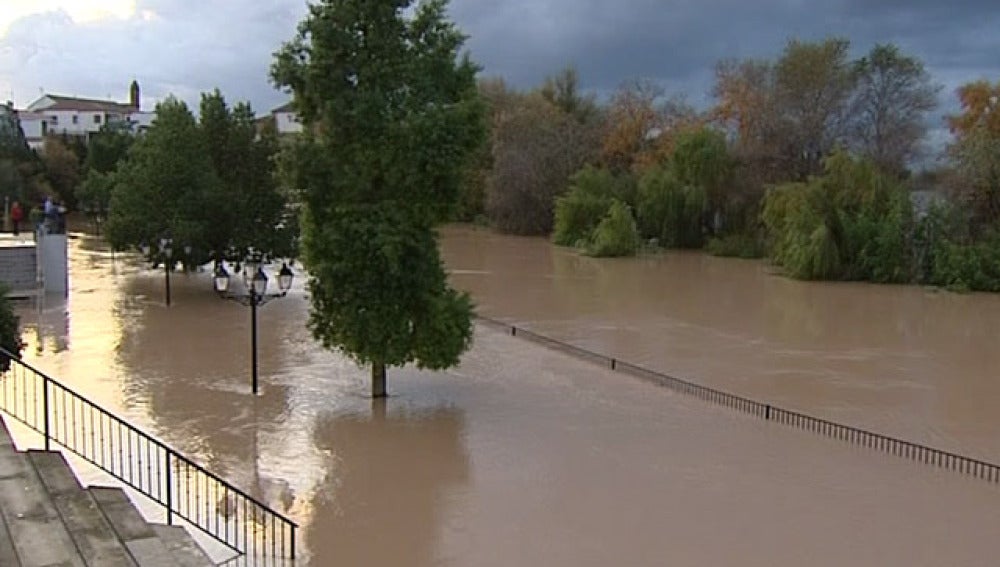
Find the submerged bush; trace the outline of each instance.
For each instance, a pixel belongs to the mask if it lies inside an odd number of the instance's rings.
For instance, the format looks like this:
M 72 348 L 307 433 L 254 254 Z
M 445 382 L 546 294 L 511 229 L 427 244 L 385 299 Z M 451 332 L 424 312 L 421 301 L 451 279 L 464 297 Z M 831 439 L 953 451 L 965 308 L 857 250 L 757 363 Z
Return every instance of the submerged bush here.
M 599 257 L 606 257 L 634 255 L 638 250 L 640 238 L 636 223 L 629 207 L 625 204 L 618 200 L 614 200 L 607 213 L 595 229 L 591 240 L 586 251 L 588 255 Z
M 708 209 L 707 191 L 699 186 L 684 186 L 669 167 L 660 166 L 649 169 L 639 181 L 638 194 L 639 230 L 643 238 L 656 238 L 662 246 L 682 248 L 699 248 L 704 244 L 703 219 Z
M 592 234 L 616 198 L 627 203 L 634 194 L 634 181 L 626 175 L 616 176 L 608 169 L 599 169 L 588 166 L 572 176 L 570 190 L 556 199 L 553 240 L 557 245 L 574 246 L 580 242 L 590 240 Z

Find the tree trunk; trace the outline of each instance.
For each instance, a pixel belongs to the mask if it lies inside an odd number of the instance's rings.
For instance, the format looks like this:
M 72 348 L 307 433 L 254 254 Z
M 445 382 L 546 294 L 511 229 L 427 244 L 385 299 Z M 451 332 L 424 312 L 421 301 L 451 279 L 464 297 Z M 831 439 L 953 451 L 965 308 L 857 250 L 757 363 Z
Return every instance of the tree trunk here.
M 386 369 L 384 364 L 380 363 L 372 363 L 372 398 L 383 398 L 387 396 L 386 389 Z

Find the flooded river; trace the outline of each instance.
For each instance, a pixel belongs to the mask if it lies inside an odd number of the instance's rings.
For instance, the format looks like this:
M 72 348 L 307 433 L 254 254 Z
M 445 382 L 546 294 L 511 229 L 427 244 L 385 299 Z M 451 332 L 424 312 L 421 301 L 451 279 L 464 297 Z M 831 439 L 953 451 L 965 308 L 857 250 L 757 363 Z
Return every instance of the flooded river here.
M 261 397 L 249 395 L 249 311 L 214 297 L 208 273 L 173 276 L 173 306 L 163 303 L 163 274 L 109 253 L 100 241 L 82 236 L 71 242 L 71 293 L 68 301 L 47 300 L 43 309 L 21 308 L 26 360 L 119 413 L 301 523 L 306 566 L 435 566 L 778 565 L 991 565 L 1000 552 L 1000 487 L 718 409 L 484 327 L 477 329 L 475 346 L 455 370 L 439 373 L 391 369 L 389 401 L 375 404 L 368 397 L 368 372 L 313 344 L 305 327 L 308 306 L 300 277 L 290 296 L 265 305 L 259 312 Z M 955 296 L 912 288 L 797 283 L 770 275 L 762 264 L 683 254 L 624 260 L 588 260 L 535 239 L 505 237 L 455 226 L 443 231 L 443 252 L 456 286 L 472 291 L 482 311 L 632 361 L 764 400 L 1000 461 L 997 406 L 1000 388 L 990 373 L 1000 360 L 994 341 L 1000 302 L 992 296 Z

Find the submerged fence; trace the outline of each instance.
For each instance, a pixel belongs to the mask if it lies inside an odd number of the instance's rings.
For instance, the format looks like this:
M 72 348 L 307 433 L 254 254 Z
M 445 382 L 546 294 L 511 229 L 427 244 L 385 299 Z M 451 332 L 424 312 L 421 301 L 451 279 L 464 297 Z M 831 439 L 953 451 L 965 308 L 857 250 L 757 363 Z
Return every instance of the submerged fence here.
M 677 378 L 601 354 L 494 319 L 478 315 L 479 320 L 491 326 L 505 330 L 512 336 L 519 337 L 607 367 L 611 370 L 623 373 L 699 399 L 763 419 L 908 459 L 914 461 L 954 471 L 993 483 L 1000 483 L 1000 465 L 911 442 L 874 432 L 789 410 Z
M 165 508 L 167 524 L 172 524 L 175 517 L 181 518 L 223 544 L 242 554 L 246 564 L 261 565 L 277 564 L 280 558 L 295 559 L 297 524 L 160 441 L 147 434 L 0 348 L 0 363 L 8 360 L 10 368 L 0 373 L 0 410 L 43 436 L 46 451 L 55 442 Z

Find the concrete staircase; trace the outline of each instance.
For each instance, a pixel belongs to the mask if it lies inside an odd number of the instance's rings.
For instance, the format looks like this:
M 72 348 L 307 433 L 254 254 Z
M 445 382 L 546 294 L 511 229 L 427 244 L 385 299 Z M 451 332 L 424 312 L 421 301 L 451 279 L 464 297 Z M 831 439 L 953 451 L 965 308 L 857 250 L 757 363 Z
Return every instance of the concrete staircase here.
M 24 452 L 17 451 L 5 426 L 0 418 L 0 566 L 7 567 L 169 567 L 208 567 L 214 564 L 182 527 L 151 524 L 146 522 L 121 489 L 104 487 L 82 487 L 60 452 L 31 450 Z

